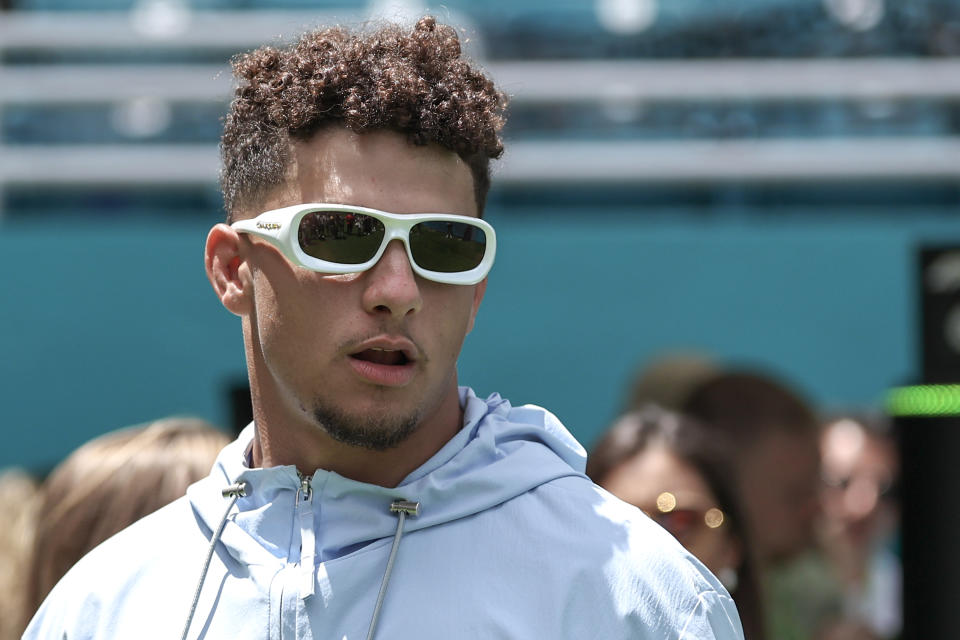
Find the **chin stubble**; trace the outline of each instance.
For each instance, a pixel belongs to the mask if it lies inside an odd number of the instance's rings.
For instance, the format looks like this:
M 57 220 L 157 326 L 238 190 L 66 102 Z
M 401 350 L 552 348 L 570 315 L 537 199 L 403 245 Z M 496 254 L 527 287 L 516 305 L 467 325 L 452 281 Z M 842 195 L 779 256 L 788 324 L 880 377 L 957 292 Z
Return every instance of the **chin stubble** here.
M 313 415 L 318 425 L 336 441 L 352 446 L 374 451 L 385 451 L 396 447 L 408 438 L 416 429 L 420 421 L 419 412 L 406 416 L 373 417 L 359 418 L 347 415 L 340 411 L 319 405 L 314 408 Z

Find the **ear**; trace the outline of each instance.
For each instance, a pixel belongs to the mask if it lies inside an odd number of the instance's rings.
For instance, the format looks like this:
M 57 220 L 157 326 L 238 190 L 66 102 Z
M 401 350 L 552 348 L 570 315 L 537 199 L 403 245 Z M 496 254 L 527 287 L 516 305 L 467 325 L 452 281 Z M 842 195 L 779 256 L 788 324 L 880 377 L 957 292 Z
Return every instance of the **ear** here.
M 208 235 L 205 247 L 205 267 L 208 278 L 216 294 L 225 308 L 237 315 L 243 316 L 250 312 L 252 285 L 242 252 L 240 234 L 229 226 L 221 223 L 213 227 Z
M 487 280 L 486 278 L 475 286 L 473 301 L 467 331 L 468 334 L 473 329 L 476 316 L 483 298 L 484 297 L 487 284 Z

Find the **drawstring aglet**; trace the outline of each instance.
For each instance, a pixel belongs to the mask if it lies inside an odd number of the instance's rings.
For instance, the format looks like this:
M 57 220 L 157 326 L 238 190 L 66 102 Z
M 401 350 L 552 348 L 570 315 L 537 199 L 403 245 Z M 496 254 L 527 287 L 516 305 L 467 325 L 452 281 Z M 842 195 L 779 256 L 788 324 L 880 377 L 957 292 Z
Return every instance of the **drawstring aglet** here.
M 390 508 L 391 513 L 403 513 L 414 517 L 419 515 L 420 503 L 406 500 L 398 500 L 391 503 Z
M 222 489 L 222 495 L 224 498 L 243 497 L 247 496 L 249 489 L 249 483 L 245 481 L 242 481 L 232 484 Z

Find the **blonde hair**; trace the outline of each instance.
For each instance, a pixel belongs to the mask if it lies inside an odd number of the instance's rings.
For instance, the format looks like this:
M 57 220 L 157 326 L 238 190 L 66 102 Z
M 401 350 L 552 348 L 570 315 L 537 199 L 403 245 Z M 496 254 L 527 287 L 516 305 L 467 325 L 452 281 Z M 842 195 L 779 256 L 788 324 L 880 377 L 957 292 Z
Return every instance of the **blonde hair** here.
M 53 471 L 43 485 L 43 499 L 34 542 L 29 585 L 28 612 L 31 616 L 52 588 L 74 563 L 97 545 L 134 522 L 182 496 L 189 485 L 207 475 L 218 453 L 230 440 L 226 435 L 205 421 L 193 418 L 167 418 L 148 424 L 116 430 L 94 439 L 77 449 Z
M 0 473 L 0 510 L 4 515 L 4 524 L 0 529 L 0 590 L 3 596 L 0 600 L 0 640 L 14 640 L 20 638 L 26 624 L 24 609 L 27 593 L 26 582 L 40 493 L 39 484 L 33 476 L 20 469 L 8 469 Z

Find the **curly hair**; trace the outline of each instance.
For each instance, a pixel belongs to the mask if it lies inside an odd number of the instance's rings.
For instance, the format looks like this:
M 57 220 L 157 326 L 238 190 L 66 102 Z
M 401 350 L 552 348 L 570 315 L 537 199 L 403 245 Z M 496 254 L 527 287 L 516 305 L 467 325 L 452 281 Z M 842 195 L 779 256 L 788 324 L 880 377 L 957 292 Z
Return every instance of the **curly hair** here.
M 366 34 L 335 26 L 307 33 L 288 48 L 263 47 L 232 59 L 233 71 L 239 82 L 226 119 L 221 144 L 221 184 L 228 221 L 238 212 L 250 210 L 286 179 L 293 142 L 309 140 L 318 130 L 336 123 L 358 133 L 386 129 L 405 134 L 413 145 L 437 144 L 458 154 L 472 171 L 478 214 L 482 214 L 490 182 L 489 161 L 502 155 L 501 131 L 505 121 L 506 97 L 481 70 L 463 59 L 456 30 L 426 15 L 408 32 L 396 25 L 386 25 Z

